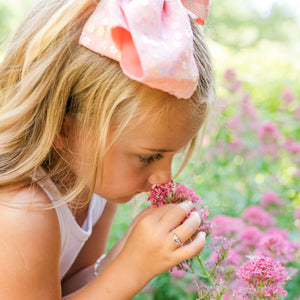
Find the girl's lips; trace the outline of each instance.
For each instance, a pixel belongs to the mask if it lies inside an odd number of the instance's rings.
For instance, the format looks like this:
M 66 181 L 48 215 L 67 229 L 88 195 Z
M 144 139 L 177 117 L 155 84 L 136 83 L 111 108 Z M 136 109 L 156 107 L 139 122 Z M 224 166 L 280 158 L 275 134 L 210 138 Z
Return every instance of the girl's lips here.
M 139 191 L 138 190 L 137 194 L 150 192 L 150 189 L 147 190 Z

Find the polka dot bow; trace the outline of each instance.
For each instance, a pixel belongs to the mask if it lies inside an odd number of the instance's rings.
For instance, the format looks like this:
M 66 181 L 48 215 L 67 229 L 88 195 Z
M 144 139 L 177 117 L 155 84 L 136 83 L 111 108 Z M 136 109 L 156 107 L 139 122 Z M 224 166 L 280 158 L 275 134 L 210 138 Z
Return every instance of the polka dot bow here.
M 120 62 L 123 72 L 130 78 L 143 83 L 153 88 L 162 90 L 179 98 L 190 98 L 196 89 L 199 75 L 193 55 L 193 36 L 188 14 L 195 18 L 199 24 L 204 24 L 209 12 L 210 0 L 189 0 L 183 1 L 175 0 L 101 0 L 96 9 L 85 25 L 80 40 L 80 44 L 95 52 Z

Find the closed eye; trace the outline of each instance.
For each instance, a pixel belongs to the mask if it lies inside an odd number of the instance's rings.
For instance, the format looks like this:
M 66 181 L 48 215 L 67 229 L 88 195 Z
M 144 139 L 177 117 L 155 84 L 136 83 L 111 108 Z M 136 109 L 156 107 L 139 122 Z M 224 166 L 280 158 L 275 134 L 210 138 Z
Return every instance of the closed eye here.
M 152 155 L 146 156 L 148 155 L 143 156 L 139 156 L 139 160 L 143 163 L 147 165 L 151 164 L 152 163 L 160 160 L 164 157 L 159 153 L 157 154 Z

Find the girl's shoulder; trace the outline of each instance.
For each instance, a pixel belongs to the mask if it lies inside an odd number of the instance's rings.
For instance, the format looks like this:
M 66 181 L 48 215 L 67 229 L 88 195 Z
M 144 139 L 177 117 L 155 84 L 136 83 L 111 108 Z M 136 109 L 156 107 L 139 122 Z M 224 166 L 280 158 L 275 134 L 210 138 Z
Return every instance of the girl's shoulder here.
M 21 220 L 23 218 L 27 219 L 30 215 L 30 221 L 34 222 L 36 220 L 37 222 L 42 215 L 44 222 L 42 223 L 54 226 L 59 232 L 59 225 L 57 216 L 55 210 L 51 208 L 52 202 L 42 188 L 37 184 L 26 184 L 26 181 L 24 184 L 17 186 L 11 186 L 8 188 L 0 188 L 0 225 L 6 218 L 12 218 L 12 220 L 17 217 L 17 220 Z
M 60 243 L 60 230 L 59 223 L 55 209 L 49 208 L 51 204 L 51 201 L 46 194 L 37 184 L 29 185 L 23 187 L 11 187 L 7 190 L 0 189 L 0 240 L 5 237 L 2 235 L 10 232 L 15 236 L 22 235 L 22 237 L 26 238 L 30 241 L 35 239 L 39 236 L 46 236 L 52 240 L 55 244 Z
M 28 185 L 24 184 L 22 187 L 12 186 L 7 189 L 0 189 L 0 228 L 7 223 L 6 229 L 9 225 L 13 225 L 22 227 L 27 226 L 29 227 L 39 225 L 40 230 L 47 230 L 48 233 L 60 232 L 59 223 L 55 209 L 51 208 L 51 201 L 49 198 L 39 185 L 35 184 Z
M 32 182 L 29 178 L 28 181 L 25 181 L 19 184 L 16 184 L 5 187 L 0 187 L 0 211 L 2 206 L 10 207 L 16 209 L 16 208 L 20 209 L 31 210 L 43 210 L 48 207 L 52 204 L 51 200 L 49 198 L 42 188 L 37 184 Z
M 2 245 L 0 248 L 0 269 L 4 269 L 10 271 L 4 276 L 0 275 L 0 281 L 8 287 L 5 291 L 0 289 L 0 299 L 16 298 L 22 298 L 21 293 L 28 294 L 34 291 L 38 293 L 37 289 L 41 289 L 46 286 L 46 281 L 49 279 L 52 283 L 59 282 L 60 231 L 55 209 L 44 209 L 45 205 L 51 204 L 50 200 L 39 186 L 34 185 L 29 187 L 17 188 L 8 192 L 0 189 L 0 240 Z M 16 282 L 17 277 L 19 289 L 14 289 Z M 59 289 L 58 285 L 54 284 L 57 295 Z

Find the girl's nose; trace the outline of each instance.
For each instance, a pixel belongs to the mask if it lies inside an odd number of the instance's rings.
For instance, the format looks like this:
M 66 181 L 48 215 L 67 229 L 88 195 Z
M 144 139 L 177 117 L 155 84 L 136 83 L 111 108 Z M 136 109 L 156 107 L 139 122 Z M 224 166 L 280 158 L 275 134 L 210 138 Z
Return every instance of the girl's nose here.
M 148 181 L 151 185 L 162 184 L 168 183 L 172 178 L 171 166 L 167 169 L 163 169 L 157 170 L 150 175 L 148 179 Z

